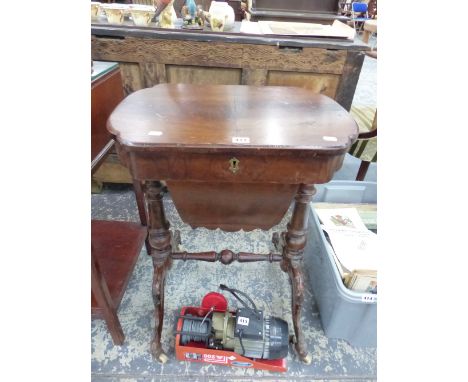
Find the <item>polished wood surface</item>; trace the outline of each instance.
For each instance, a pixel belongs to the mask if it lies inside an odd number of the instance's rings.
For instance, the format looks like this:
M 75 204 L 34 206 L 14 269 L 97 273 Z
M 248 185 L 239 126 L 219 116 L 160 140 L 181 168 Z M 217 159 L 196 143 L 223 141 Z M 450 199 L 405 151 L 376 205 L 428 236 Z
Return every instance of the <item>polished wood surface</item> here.
M 288 87 L 216 86 L 205 86 L 201 89 L 197 86 L 185 84 L 163 84 L 133 93 L 121 102 L 113 112 L 108 122 L 108 130 L 118 138 L 119 142 L 127 146 L 138 147 L 152 146 L 177 147 L 179 152 L 186 148 L 235 149 L 267 148 L 276 150 L 287 149 L 295 150 L 334 151 L 346 148 L 357 136 L 357 124 L 342 107 L 330 98 L 304 89 Z M 249 142 L 232 143 L 237 138 L 248 138 Z
M 154 315 L 155 322 L 153 339 L 151 343 L 151 351 L 153 356 L 161 362 L 167 362 L 167 357 L 162 349 L 161 340 L 162 328 L 164 316 L 164 287 L 166 272 L 172 267 L 172 260 L 170 256 L 172 249 L 172 233 L 169 229 L 170 225 L 165 216 L 163 201 L 163 185 L 159 182 L 146 182 L 145 188 L 148 216 L 148 239 L 150 247 L 150 252 L 153 262 L 153 271 L 152 294 L 155 308 Z
M 117 67 L 103 76 L 92 81 L 91 88 L 91 160 L 95 159 L 99 154 L 111 140 L 111 136 L 106 129 L 106 121 L 113 110 L 123 98 L 122 81 L 119 68 Z
M 306 243 L 309 203 L 315 191 L 314 183 L 327 183 L 341 164 L 346 153 L 358 134 L 357 125 L 342 106 L 330 98 L 304 89 L 287 87 L 227 86 L 161 85 L 134 92 L 123 101 L 110 116 L 107 126 L 116 139 L 117 150 L 121 159 L 129 168 L 135 183 L 143 191 L 146 208 L 140 207 L 140 213 L 147 215 L 149 251 L 153 259 L 154 270 L 152 291 L 155 308 L 155 326 L 151 349 L 153 356 L 163 363 L 168 359 L 161 346 L 161 338 L 164 310 L 164 281 L 173 259 L 215 261 L 229 264 L 235 260 L 243 262 L 258 261 L 280 261 L 282 270 L 289 274 L 292 286 L 292 317 L 296 338 L 295 347 L 300 359 L 309 364 L 312 358 L 306 347 L 301 328 L 301 312 L 304 295 L 304 276 L 302 270 L 302 257 Z M 164 188 L 160 180 L 165 180 L 181 219 L 190 225 L 227 230 L 270 228 L 281 220 L 293 199 L 296 203 L 286 232 L 274 235 L 273 241 L 279 253 L 262 254 L 236 253 L 228 249 L 218 252 L 187 253 L 178 251 L 178 234 L 172 231 L 164 213 L 163 196 Z
M 108 129 L 116 138 L 120 159 L 129 167 L 135 182 L 165 179 L 183 221 L 194 227 L 220 228 L 228 231 L 249 230 L 256 228 L 268 229 L 281 221 L 300 183 L 326 183 L 341 166 L 345 154 L 358 134 L 357 124 L 342 107 L 330 98 L 300 88 L 236 86 L 208 86 L 199 94 L 196 86 L 162 84 L 132 94 L 119 104 L 108 120 Z M 236 138 L 248 138 L 249 142 L 233 143 Z M 237 170 L 233 172 L 231 164 L 233 157 L 237 162 Z
M 117 221 L 110 221 L 92 220 L 91 225 L 91 238 L 93 250 L 93 256 L 99 264 L 103 279 L 107 285 L 112 301 L 112 307 L 116 309 L 119 305 L 144 242 L 146 235 L 146 228 L 137 223 Z M 103 309 L 96 299 L 94 289 L 91 302 L 93 318 L 103 318 L 104 314 Z
M 302 332 L 301 315 L 302 304 L 304 300 L 305 286 L 304 274 L 302 269 L 303 265 L 303 254 L 307 241 L 306 237 L 310 207 L 309 205 L 316 190 L 313 184 L 301 184 L 295 198 L 294 210 L 290 221 L 287 226 L 287 231 L 282 234 L 284 244 L 282 250 L 283 259 L 281 263 L 281 269 L 289 274 L 292 287 L 292 314 L 294 330 L 296 335 L 296 339 L 295 348 L 301 360 L 309 364 L 312 360 L 312 356 L 307 350 Z
M 94 314 L 105 319 L 108 329 L 115 345 L 122 345 L 125 337 L 119 320 L 117 314 L 117 308 L 116 308 L 106 281 L 101 270 L 101 267 L 92 244 L 91 242 L 91 277 L 92 299 L 94 299 L 95 305 L 97 309 L 100 309 L 100 312 L 94 311 Z
M 255 262 L 260 261 L 277 262 L 282 261 L 283 257 L 279 254 L 274 253 L 264 254 L 260 254 L 241 252 L 235 253 L 229 250 L 223 250 L 220 252 L 213 251 L 196 253 L 182 252 L 172 252 L 170 256 L 174 259 L 186 261 L 187 260 L 197 260 L 209 262 L 213 262 L 220 261 L 223 265 L 228 265 L 235 261 L 242 263 L 247 262 Z
M 219 227 L 226 231 L 236 231 L 242 228 L 247 231 L 259 228 L 266 230 L 271 228 L 281 220 L 289 208 L 292 199 L 296 194 L 298 186 L 294 184 L 212 182 L 167 181 L 167 185 L 170 191 L 173 200 L 183 221 L 189 223 L 193 228 L 204 227 L 211 229 L 215 229 Z

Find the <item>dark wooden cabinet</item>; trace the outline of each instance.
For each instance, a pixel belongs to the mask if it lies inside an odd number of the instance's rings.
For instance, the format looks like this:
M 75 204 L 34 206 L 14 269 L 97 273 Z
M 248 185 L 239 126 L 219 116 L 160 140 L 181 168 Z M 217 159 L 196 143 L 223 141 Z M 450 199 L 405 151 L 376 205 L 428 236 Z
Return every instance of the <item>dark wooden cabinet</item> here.
M 108 152 L 104 149 L 112 143 L 112 138 L 106 128 L 106 123 L 108 118 L 112 111 L 124 97 L 123 91 L 121 74 L 117 63 L 106 63 L 96 62 L 93 66 L 94 76 L 92 73 L 91 90 L 91 153 L 92 169 L 97 169 L 99 162 L 104 154 Z
M 286 21 L 309 22 L 330 24 L 335 20 L 345 21 L 348 19 L 339 13 L 339 0 L 333 0 L 252 0 L 252 7 L 251 12 L 252 16 L 252 20 L 273 20 Z

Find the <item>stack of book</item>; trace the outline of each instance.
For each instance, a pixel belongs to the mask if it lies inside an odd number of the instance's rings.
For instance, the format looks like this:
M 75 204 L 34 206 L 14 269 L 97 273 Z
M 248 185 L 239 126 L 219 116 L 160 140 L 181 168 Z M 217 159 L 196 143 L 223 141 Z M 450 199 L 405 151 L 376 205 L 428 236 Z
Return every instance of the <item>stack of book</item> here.
M 335 262 L 345 285 L 348 289 L 360 292 L 377 293 L 377 235 L 366 227 L 361 218 L 356 208 L 319 208 L 315 208 L 321 222 L 321 226 L 324 231 L 333 249 L 333 254 Z

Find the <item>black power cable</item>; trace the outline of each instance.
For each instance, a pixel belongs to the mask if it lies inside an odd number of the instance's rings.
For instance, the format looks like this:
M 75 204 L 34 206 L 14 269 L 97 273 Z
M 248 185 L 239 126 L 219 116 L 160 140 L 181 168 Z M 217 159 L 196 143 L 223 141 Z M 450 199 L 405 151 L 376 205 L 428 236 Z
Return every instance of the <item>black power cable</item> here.
M 259 319 L 261 318 L 261 315 L 252 299 L 245 293 L 239 290 L 232 288 L 230 288 L 223 284 L 220 284 L 219 286 L 221 290 L 225 290 L 229 292 L 239 301 L 240 301 L 245 308 L 253 312 L 255 316 Z M 251 304 L 252 304 L 253 308 L 249 307 L 245 301 L 240 298 L 237 294 L 237 293 L 241 294 L 243 296 L 248 299 Z
M 245 353 L 245 349 L 243 344 L 242 339 L 243 330 L 239 330 L 239 340 L 242 350 L 242 354 L 244 357 Z

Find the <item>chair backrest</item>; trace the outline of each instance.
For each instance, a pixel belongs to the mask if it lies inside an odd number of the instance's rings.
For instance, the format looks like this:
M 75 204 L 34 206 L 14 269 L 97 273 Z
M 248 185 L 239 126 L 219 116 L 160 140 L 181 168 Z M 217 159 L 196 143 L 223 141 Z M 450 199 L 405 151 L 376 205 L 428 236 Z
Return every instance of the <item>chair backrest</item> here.
M 363 13 L 367 12 L 367 8 L 368 8 L 366 3 L 363 3 L 356 2 L 352 3 L 352 11 L 356 13 Z

